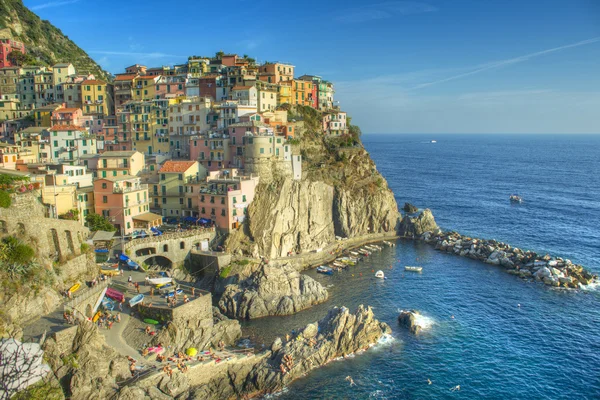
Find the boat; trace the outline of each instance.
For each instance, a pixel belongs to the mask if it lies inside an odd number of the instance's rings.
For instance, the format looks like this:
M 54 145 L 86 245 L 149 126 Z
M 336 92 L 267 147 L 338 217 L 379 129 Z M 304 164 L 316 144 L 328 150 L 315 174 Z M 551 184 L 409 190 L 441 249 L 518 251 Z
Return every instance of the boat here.
M 77 283 L 70 287 L 68 291 L 72 294 L 81 288 L 81 284 L 79 283 Z
M 381 279 L 385 279 L 385 275 L 384 275 L 383 271 L 379 270 L 375 273 L 375 277 Z
M 148 318 L 144 319 L 143 321 L 146 323 L 153 325 L 157 325 L 159 322 L 156 320 Z
M 348 266 L 348 265 L 335 261 L 331 263 L 331 265 L 337 268 L 347 268 Z
M 389 247 L 395 247 L 396 244 L 388 241 L 383 241 L 383 243 Z
M 130 307 L 134 307 L 136 305 L 140 303 L 144 300 L 144 296 L 143 294 L 139 294 L 130 299 L 129 301 Z
M 320 266 L 316 268 L 316 272 L 328 275 L 332 275 L 333 274 L 333 270 L 331 267 L 325 266 Z
M 129 270 L 139 270 L 140 266 L 134 261 L 130 259 L 126 261 L 126 263 L 129 268 Z
M 105 295 L 110 298 L 118 302 L 122 302 L 124 298 L 124 294 L 117 290 L 112 288 L 107 288 Z
M 174 294 L 181 295 L 183 294 L 183 290 L 179 288 L 177 288 L 177 289 L 173 291 L 169 291 L 169 292 L 165 294 L 165 298 L 175 297 L 174 296 L 176 295 Z
M 92 322 L 94 323 L 98 321 L 98 320 L 102 314 L 102 312 L 101 311 L 97 311 L 93 318 L 92 317 Z
M 416 266 L 405 266 L 405 271 L 416 272 L 422 272 L 422 267 Z
M 102 300 L 102 304 L 103 308 L 109 311 L 112 311 L 114 308 L 114 302 L 110 299 L 106 297 L 105 296 Z
M 105 264 L 100 267 L 100 273 L 109 276 L 116 276 L 120 274 L 120 270 L 119 269 L 118 264 Z
M 509 199 L 511 203 L 522 203 L 523 200 L 521 196 L 514 194 L 512 195 L 510 195 Z
M 172 282 L 172 278 L 168 278 L 162 277 L 160 278 L 151 278 L 149 279 L 149 283 L 153 285 L 161 286 Z
M 359 253 L 358 253 L 354 251 L 350 251 L 349 253 L 355 256 L 359 256 Z
M 429 142 L 433 144 L 436 143 L 438 142 L 435 140 L 432 140 Z

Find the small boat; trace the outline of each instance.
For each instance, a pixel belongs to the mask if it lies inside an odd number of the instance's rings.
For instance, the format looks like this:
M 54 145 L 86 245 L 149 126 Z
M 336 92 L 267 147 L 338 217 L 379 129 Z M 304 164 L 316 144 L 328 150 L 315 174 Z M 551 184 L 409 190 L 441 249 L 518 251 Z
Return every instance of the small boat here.
M 102 312 L 101 311 L 97 311 L 93 318 L 92 317 L 92 322 L 94 323 L 98 321 L 98 320 L 102 314 Z
M 395 247 L 396 244 L 391 242 L 386 241 L 382 242 L 389 247 Z
M 172 278 L 168 278 L 162 277 L 160 278 L 151 278 L 149 279 L 149 283 L 153 285 L 161 286 L 172 282 Z
M 432 140 L 431 139 L 430 143 L 434 144 L 438 142 L 436 140 Z
M 118 302 L 122 302 L 124 298 L 124 294 L 117 290 L 112 288 L 107 288 L 106 292 L 106 296 Z
M 81 284 L 79 283 L 77 283 L 70 287 L 68 291 L 72 294 L 81 288 Z
M 510 195 L 509 199 L 511 203 L 522 203 L 523 199 L 519 195 L 513 194 L 514 195 Z
M 416 272 L 422 272 L 422 267 L 416 266 L 405 266 L 405 271 Z
M 331 267 L 325 266 L 320 266 L 316 268 L 316 272 L 328 275 L 332 275 L 333 274 L 333 270 Z
M 119 269 L 118 264 L 114 264 L 110 265 L 109 264 L 105 264 L 100 267 L 100 273 L 109 276 L 116 276 L 120 274 L 120 270 Z
M 140 303 L 144 300 L 144 296 L 143 294 L 139 294 L 130 299 L 129 301 L 130 307 L 134 307 L 136 305 Z
M 148 318 L 147 318 L 143 320 L 145 323 L 153 325 L 157 325 L 159 322 L 156 320 Z
M 126 261 L 126 263 L 129 268 L 129 270 L 138 270 L 140 268 L 139 264 L 138 264 L 134 261 L 130 259 Z
M 350 251 L 349 253 L 355 256 L 359 256 L 359 253 L 358 253 L 354 251 Z
M 110 299 L 106 297 L 105 296 L 102 300 L 102 305 L 106 310 L 111 311 L 114 309 L 114 302 Z
M 177 288 L 177 289 L 173 291 L 169 291 L 169 292 L 165 294 L 165 298 L 169 298 L 174 297 L 177 293 L 177 295 L 181 295 L 183 294 L 183 290 L 179 288 Z
M 383 271 L 379 270 L 375 273 L 375 277 L 381 279 L 385 279 L 385 275 L 384 275 Z

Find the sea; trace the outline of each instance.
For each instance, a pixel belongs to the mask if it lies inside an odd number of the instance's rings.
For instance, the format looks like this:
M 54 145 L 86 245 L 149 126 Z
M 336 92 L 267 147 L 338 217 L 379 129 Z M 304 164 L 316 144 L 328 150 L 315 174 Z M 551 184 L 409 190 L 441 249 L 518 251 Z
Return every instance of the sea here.
M 330 298 L 327 302 L 289 317 L 271 317 L 243 323 L 243 331 L 256 346 L 268 346 L 275 337 L 322 318 L 332 306 L 344 306 L 354 310 L 359 304 L 372 305 L 377 318 L 389 324 L 394 333 L 363 354 L 331 363 L 312 372 L 272 397 L 286 399 L 600 399 L 600 290 L 596 287 L 580 290 L 559 290 L 508 275 L 501 268 L 439 252 L 425 244 L 399 240 L 396 247 L 386 248 L 346 271 L 323 277 L 313 270 L 305 272 L 329 288 Z M 363 142 L 394 193 L 400 208 L 405 202 L 431 209 L 440 227 L 477 237 L 501 240 L 517 247 L 564 257 L 600 273 L 600 135 L 452 135 L 364 134 Z M 423 313 L 425 330 L 413 336 L 396 322 L 401 309 L 414 309 Z M 422 274 L 405 272 L 404 265 L 423 266 Z M 510 204 L 510 194 L 519 194 L 525 200 L 520 204 Z M 380 269 L 386 273 L 387 280 L 375 279 L 374 272 Z M 356 384 L 351 386 L 346 376 L 351 376 Z

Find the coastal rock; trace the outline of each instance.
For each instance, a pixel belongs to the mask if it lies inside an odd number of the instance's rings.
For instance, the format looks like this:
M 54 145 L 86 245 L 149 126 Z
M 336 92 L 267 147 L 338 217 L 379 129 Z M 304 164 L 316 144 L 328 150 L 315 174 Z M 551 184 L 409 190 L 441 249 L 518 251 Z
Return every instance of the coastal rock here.
M 403 207 L 403 209 L 406 213 L 411 214 L 418 212 L 418 208 L 415 206 L 407 202 L 406 202 Z
M 326 301 L 328 297 L 328 292 L 321 284 L 308 276 L 301 274 L 292 267 L 287 265 L 280 267 L 272 267 L 267 264 L 264 264 L 247 279 L 237 284 L 227 286 L 219 302 L 219 309 L 226 315 L 234 318 L 251 319 L 272 315 L 290 315 L 319 303 Z
M 418 334 L 421 329 L 421 327 L 418 322 L 418 318 L 421 314 L 417 311 L 411 310 L 409 311 L 403 311 L 399 314 L 398 319 L 399 324 L 409 329 L 410 332 L 414 334 Z
M 216 346 L 221 340 L 227 345 L 232 345 L 236 343 L 241 336 L 241 329 L 239 321 L 230 319 L 221 314 L 217 307 L 212 307 L 212 319 L 204 316 L 198 313 L 192 313 L 183 318 L 178 319 L 173 321 L 159 331 L 153 338 L 151 343 L 155 345 L 160 343 L 164 346 L 169 346 L 175 351 L 184 351 L 188 348 L 193 347 L 201 350 Z
M 426 209 L 416 217 L 407 216 L 409 215 L 403 217 L 400 223 L 399 231 L 399 235 L 405 237 L 419 237 L 426 232 L 434 232 L 439 230 L 432 213 L 429 209 Z
M 110 398 L 116 393 L 116 382 L 130 378 L 129 364 L 126 358 L 118 353 L 111 347 L 106 344 L 103 336 L 98 330 L 97 326 L 84 320 L 80 325 L 69 328 L 52 335 L 47 339 L 44 345 L 45 355 L 53 371 L 63 386 L 67 388 L 70 393 L 70 398 L 75 400 Z

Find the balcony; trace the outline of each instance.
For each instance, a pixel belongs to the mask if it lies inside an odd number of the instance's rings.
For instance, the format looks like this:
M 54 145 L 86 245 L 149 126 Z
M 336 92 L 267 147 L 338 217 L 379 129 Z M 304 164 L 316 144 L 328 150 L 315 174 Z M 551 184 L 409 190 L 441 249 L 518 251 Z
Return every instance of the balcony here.
M 148 188 L 148 184 L 137 184 L 139 185 L 135 185 L 123 187 L 114 187 L 113 189 L 113 193 L 127 193 L 142 190 L 147 190 Z

